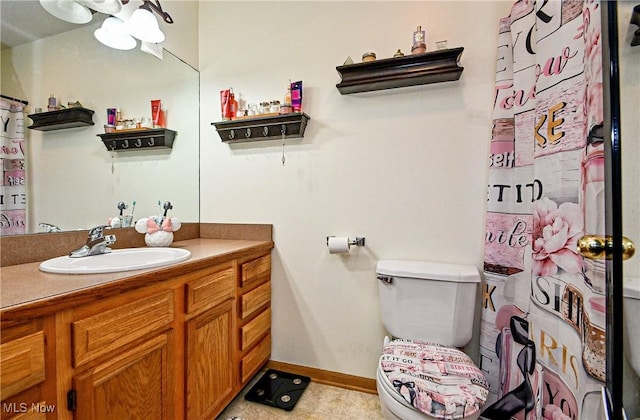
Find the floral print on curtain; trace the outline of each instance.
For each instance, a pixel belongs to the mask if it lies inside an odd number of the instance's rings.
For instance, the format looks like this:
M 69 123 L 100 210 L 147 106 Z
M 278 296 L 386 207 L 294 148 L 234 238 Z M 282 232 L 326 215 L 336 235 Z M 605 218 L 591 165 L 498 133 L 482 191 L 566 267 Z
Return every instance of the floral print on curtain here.
M 576 242 L 583 234 L 604 234 L 604 202 L 602 121 L 603 117 L 600 9 L 599 1 L 515 1 L 510 16 L 500 20 L 488 189 L 484 272 L 482 288 L 482 320 L 480 365 L 490 383 L 490 396 L 482 415 L 489 419 L 589 419 L 598 417 L 599 392 L 605 378 L 604 266 L 601 262 L 585 260 L 577 253 Z

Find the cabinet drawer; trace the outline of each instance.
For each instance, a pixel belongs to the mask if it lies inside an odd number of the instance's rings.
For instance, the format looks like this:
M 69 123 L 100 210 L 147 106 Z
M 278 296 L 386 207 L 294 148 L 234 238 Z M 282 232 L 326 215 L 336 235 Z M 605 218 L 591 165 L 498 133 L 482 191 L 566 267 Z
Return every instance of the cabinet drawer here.
M 267 362 L 270 356 L 271 344 L 271 336 L 269 334 L 252 350 L 241 360 L 241 378 L 242 384 L 249 380 L 262 365 Z
M 268 282 L 246 293 L 241 296 L 241 318 L 245 318 L 252 314 L 270 301 L 271 295 L 271 286 L 270 282 Z
M 9 341 L 0 345 L 1 375 L 0 374 L 1 390 L 1 394 L 3 400 L 44 381 L 45 377 L 45 354 L 44 333 L 40 331 L 26 336 Z
M 185 285 L 186 289 L 186 310 L 188 314 L 208 309 L 227 299 L 233 298 L 235 294 L 234 268 L 229 264 L 226 268 L 216 271 L 205 272 L 200 276 L 194 280 L 189 282 Z
M 114 302 L 114 308 L 73 322 L 72 327 L 74 367 L 78 366 L 114 350 L 172 322 L 174 318 L 173 291 L 167 291 L 145 298 L 134 301 L 121 306 Z
M 265 255 L 265 256 L 246 262 L 241 265 L 241 286 L 243 287 L 253 282 L 270 275 L 271 267 L 271 255 Z
M 241 328 L 241 350 L 244 351 L 253 345 L 261 337 L 267 332 L 269 331 L 271 323 L 271 309 L 269 308 L 254 319 L 242 327 Z

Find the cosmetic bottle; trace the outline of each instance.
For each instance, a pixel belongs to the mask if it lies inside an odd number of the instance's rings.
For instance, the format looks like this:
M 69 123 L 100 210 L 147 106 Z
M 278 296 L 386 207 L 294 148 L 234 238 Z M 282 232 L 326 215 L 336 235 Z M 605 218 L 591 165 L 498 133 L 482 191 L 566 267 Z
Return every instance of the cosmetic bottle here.
M 238 102 L 235 98 L 235 94 L 233 90 L 233 88 L 230 88 L 229 100 L 230 106 L 230 118 L 233 118 L 237 116 L 238 108 Z
M 291 84 L 291 94 L 292 108 L 293 112 L 302 112 L 302 106 L 303 94 L 302 81 L 298 81 Z
M 412 54 L 418 54 L 425 53 L 426 51 L 425 35 L 425 31 L 422 30 L 421 26 L 418 26 L 416 30 L 413 34 L 413 39 Z
M 283 106 L 291 106 L 291 82 L 289 78 L 289 83 L 288 83 L 286 92 L 284 96 Z
M 57 100 L 52 93 L 48 99 L 48 111 L 52 111 L 57 110 L 59 109 L 57 105 Z
M 230 112 L 230 91 L 229 89 L 225 89 L 220 91 L 221 111 L 221 117 L 223 121 L 229 120 L 231 115 Z
M 151 100 L 151 112 L 152 110 L 151 116 L 153 123 L 153 128 L 159 128 L 160 126 L 160 120 L 161 104 L 161 100 L 157 99 L 158 100 Z

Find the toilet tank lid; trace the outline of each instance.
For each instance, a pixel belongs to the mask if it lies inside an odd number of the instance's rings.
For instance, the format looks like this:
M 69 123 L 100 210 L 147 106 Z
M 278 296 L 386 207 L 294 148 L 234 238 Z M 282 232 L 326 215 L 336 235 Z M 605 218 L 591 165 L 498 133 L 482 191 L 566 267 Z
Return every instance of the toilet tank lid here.
M 471 282 L 480 282 L 481 278 L 477 267 L 470 265 L 407 260 L 380 260 L 377 264 L 376 272 L 382 275 L 386 275 L 398 277 L 413 278 L 437 280 L 466 283 Z

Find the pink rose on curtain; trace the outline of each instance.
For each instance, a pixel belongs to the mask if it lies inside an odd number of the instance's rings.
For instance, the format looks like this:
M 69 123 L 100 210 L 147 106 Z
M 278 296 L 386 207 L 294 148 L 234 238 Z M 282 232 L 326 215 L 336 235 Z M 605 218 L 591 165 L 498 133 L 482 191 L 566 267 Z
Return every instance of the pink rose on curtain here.
M 577 241 L 583 234 L 583 215 L 580 206 L 575 203 L 563 203 L 559 206 L 553 201 L 545 197 L 534 203 L 533 224 L 533 246 L 532 254 L 533 262 L 532 267 L 534 274 L 543 276 L 556 274 L 559 268 L 569 273 L 579 273 L 582 269 L 582 259 L 577 253 L 576 247 Z

